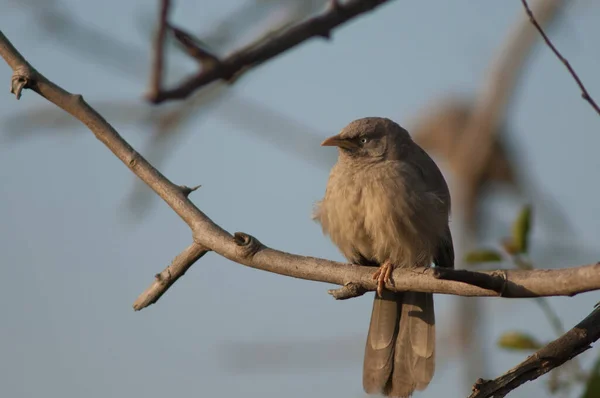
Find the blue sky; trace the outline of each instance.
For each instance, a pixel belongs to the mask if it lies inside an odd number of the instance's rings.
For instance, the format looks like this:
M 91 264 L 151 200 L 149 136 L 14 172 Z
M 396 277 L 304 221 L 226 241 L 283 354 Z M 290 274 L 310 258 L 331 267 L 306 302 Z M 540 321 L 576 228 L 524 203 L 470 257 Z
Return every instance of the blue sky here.
M 0 262 L 3 272 L 0 294 L 0 392 L 7 397 L 187 396 L 191 395 L 268 397 L 340 396 L 361 397 L 362 354 L 371 304 L 371 296 L 337 303 L 326 294 L 328 285 L 291 279 L 243 267 L 211 253 L 195 265 L 156 305 L 135 314 L 130 305 L 158 272 L 192 241 L 188 228 L 165 204 L 156 200 L 149 215 L 137 222 L 124 205 L 135 177 L 82 125 L 15 132 L 14 116 L 48 104 L 30 91 L 17 102 L 6 90 L 0 98 Z M 432 100 L 453 93 L 471 94 L 480 84 L 489 61 L 517 16 L 523 11 L 519 0 L 500 2 L 394 1 L 335 30 L 332 41 L 312 40 L 249 73 L 231 88 L 232 96 L 262 104 L 296 120 L 320 138 L 314 140 L 315 156 L 331 157 L 330 149 L 318 147 L 321 138 L 335 133 L 352 119 L 367 116 L 387 116 L 406 126 Z M 226 100 L 191 119 L 160 168 L 174 183 L 203 186 L 191 197 L 199 207 L 226 230 L 249 232 L 271 247 L 296 253 L 338 260 L 343 258 L 310 218 L 312 204 L 323 195 L 328 171 L 283 151 L 232 120 L 240 109 Z M 518 145 L 527 173 L 566 210 L 576 232 L 570 237 L 559 231 L 534 230 L 533 243 L 540 251 L 549 236 L 576 249 L 558 254 L 543 267 L 580 265 L 597 260 L 600 225 L 597 218 L 600 118 L 581 98 L 572 78 L 545 46 L 538 45 L 517 91 L 508 120 L 510 138 Z M 3 0 L 0 22 L 3 32 L 35 67 L 65 89 L 82 94 L 92 105 L 108 101 L 142 103 L 148 68 L 134 70 L 138 78 L 110 67 L 114 60 L 84 56 L 55 41 L 33 20 L 31 9 Z M 482 299 L 484 325 L 478 333 L 483 335 L 487 366 L 484 378 L 496 377 L 518 363 L 525 355 L 499 351 L 494 342 L 503 331 L 516 328 L 532 332 L 542 340 L 555 337 L 532 300 Z M 576 69 L 592 95 L 600 99 L 600 50 L 594 40 L 600 33 L 598 5 L 579 0 L 568 7 L 549 35 Z M 60 6 L 81 21 L 150 55 L 147 31 L 151 30 L 157 2 L 101 2 L 64 0 Z M 172 21 L 194 32 L 209 32 L 216 21 L 235 9 L 242 1 L 201 2 L 177 1 Z M 462 360 L 441 353 L 436 376 L 423 397 L 462 397 L 471 389 L 462 376 Z M 592 293 L 579 297 L 550 300 L 568 328 L 582 319 L 599 299 Z M 144 155 L 152 126 L 111 121 L 121 134 Z M 450 327 L 456 302 L 453 297 L 436 296 L 438 331 Z M 497 216 L 509 223 L 520 203 L 500 200 Z M 543 393 L 543 381 L 519 388 L 514 397 L 526 397 Z M 0 62 L 0 76 L 8 89 L 11 70 Z M 582 360 L 587 364 L 599 354 L 595 348 Z M 193 70 L 191 62 L 183 62 L 183 70 Z

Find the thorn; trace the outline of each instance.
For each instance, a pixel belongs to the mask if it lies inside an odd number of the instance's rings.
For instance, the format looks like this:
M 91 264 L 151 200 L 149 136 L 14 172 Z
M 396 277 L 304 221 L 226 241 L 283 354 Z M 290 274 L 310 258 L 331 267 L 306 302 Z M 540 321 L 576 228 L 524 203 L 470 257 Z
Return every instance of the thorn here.
M 330 30 L 326 30 L 328 31 L 319 34 L 319 36 L 325 39 L 326 40 L 331 40 L 331 32 Z
M 183 194 L 187 197 L 189 196 L 189 194 L 195 191 L 201 187 L 201 185 L 198 185 L 193 187 L 189 187 L 185 185 L 181 185 L 183 186 L 179 186 L 180 189 Z
M 201 41 L 192 35 L 183 30 L 170 25 L 168 25 L 177 40 L 187 54 L 199 61 L 202 66 L 208 68 L 220 63 L 220 60 L 206 48 L 206 44 Z
M 342 6 L 338 0 L 330 0 L 329 2 L 329 6 L 330 10 L 333 10 L 338 11 L 342 10 Z

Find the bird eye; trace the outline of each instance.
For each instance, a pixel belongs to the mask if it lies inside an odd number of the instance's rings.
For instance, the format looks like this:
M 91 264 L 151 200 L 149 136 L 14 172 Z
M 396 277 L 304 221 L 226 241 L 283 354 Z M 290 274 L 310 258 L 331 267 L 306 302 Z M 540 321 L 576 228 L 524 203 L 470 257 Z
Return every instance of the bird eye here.
M 366 144 L 368 142 L 368 138 L 364 137 L 363 136 L 360 140 L 361 145 L 362 144 Z

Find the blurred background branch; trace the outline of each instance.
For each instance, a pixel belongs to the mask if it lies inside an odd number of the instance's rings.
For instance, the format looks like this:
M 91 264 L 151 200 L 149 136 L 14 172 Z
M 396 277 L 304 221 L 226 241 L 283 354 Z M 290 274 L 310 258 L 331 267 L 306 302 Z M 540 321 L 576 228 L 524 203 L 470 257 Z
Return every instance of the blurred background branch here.
M 274 32 L 250 45 L 240 49 L 223 59 L 212 53 L 197 39 L 195 50 L 187 54 L 196 54 L 200 56 L 193 56 L 199 61 L 201 69 L 197 74 L 185 80 L 172 89 L 164 89 L 148 99 L 156 104 L 172 99 L 183 99 L 204 86 L 218 80 L 230 81 L 237 78 L 243 73 L 311 38 L 316 37 L 330 39 L 332 30 L 342 24 L 387 2 L 387 0 L 350 0 L 343 2 L 336 0 L 331 0 L 325 12 L 301 22 L 293 26 L 282 28 L 280 32 Z M 175 36 L 187 49 L 192 45 L 192 41 L 184 38 L 181 29 L 175 31 Z

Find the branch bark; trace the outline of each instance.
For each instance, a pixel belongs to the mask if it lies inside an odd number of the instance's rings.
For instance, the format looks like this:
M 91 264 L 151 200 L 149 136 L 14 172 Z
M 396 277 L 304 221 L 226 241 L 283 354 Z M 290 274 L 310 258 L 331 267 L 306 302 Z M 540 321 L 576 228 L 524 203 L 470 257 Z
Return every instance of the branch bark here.
M 155 279 L 151 285 L 136 299 L 133 305 L 134 310 L 138 311 L 153 304 L 158 301 L 163 294 L 182 276 L 183 276 L 192 265 L 206 254 L 209 251 L 204 247 L 195 243 L 193 243 L 178 255 L 177 255 L 170 265 L 161 272 L 155 275 Z
M 329 39 L 333 29 L 342 24 L 387 2 L 389 0 L 353 0 L 343 3 L 332 1 L 330 7 L 323 13 L 300 23 L 271 38 L 252 44 L 237 51 L 219 62 L 205 63 L 197 74 L 181 82 L 177 87 L 159 92 L 148 100 L 154 103 L 159 103 L 169 100 L 186 98 L 196 90 L 217 80 L 224 80 L 229 81 L 238 77 L 243 73 L 313 37 L 321 37 Z

